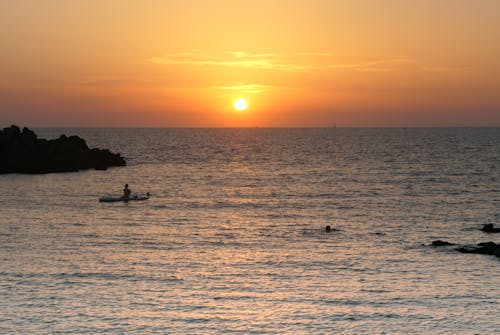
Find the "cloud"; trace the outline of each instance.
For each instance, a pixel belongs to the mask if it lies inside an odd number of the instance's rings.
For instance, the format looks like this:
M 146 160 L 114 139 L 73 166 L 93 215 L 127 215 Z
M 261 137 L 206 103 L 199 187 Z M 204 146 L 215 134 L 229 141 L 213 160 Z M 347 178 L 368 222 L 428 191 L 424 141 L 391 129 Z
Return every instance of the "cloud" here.
M 276 55 L 271 53 L 255 54 L 249 54 L 245 52 L 239 51 L 234 51 L 236 52 L 232 52 L 233 56 L 237 58 L 271 58 L 275 56 Z
M 210 57 L 192 54 L 183 53 L 171 54 L 164 57 L 153 57 L 148 59 L 148 61 L 155 64 L 174 65 L 210 66 L 227 67 L 236 67 L 250 69 L 274 70 L 295 72 L 305 70 L 304 66 L 292 63 L 280 61 L 276 59 L 274 54 L 267 53 L 261 54 L 250 54 L 240 51 L 236 51 L 234 52 L 221 54 Z
M 418 71 L 433 72 L 454 75 L 473 75 L 478 73 L 468 68 L 451 67 L 428 65 L 423 65 L 416 59 L 408 57 L 390 57 L 374 59 L 359 59 L 352 62 L 352 57 L 325 52 L 303 52 L 276 54 L 278 53 L 249 53 L 242 51 L 236 51 L 220 53 L 206 54 L 199 51 L 172 53 L 163 57 L 151 57 L 147 61 L 155 64 L 226 67 L 291 72 L 324 71 L 347 70 L 363 72 L 389 72 L 412 68 Z
M 234 52 L 225 53 L 209 56 L 203 55 L 199 52 L 185 52 L 170 54 L 163 57 L 152 57 L 147 60 L 153 64 L 176 65 L 209 66 L 251 68 L 257 69 L 296 72 L 301 72 L 311 70 L 321 70 L 350 69 L 358 71 L 375 72 L 390 71 L 395 69 L 397 65 L 408 63 L 415 63 L 416 61 L 410 58 L 392 58 L 373 60 L 364 60 L 357 62 L 347 62 L 340 60 L 338 55 L 326 52 L 300 52 L 289 54 L 262 53 L 252 54 L 241 51 L 232 51 Z M 309 59 L 303 59 L 303 57 L 317 57 L 322 58 L 320 62 Z
M 102 75 L 100 76 L 92 76 L 75 79 L 70 81 L 74 84 L 85 86 L 111 86 L 126 85 L 132 83 L 139 83 L 143 84 L 152 82 L 152 80 L 146 79 L 135 78 L 123 76 L 114 76 Z
M 217 86 L 215 87 L 216 89 L 233 91 L 237 91 L 242 93 L 253 94 L 259 94 L 276 88 L 276 86 L 267 85 L 255 84 L 246 84 L 242 85 L 222 86 Z
M 326 66 L 331 69 L 350 69 L 358 71 L 375 72 L 385 72 L 395 70 L 399 65 L 410 64 L 415 64 L 417 60 L 410 58 L 388 58 L 384 59 L 381 59 L 369 61 L 362 61 L 351 63 L 339 63 Z
M 420 70 L 426 72 L 431 72 L 444 74 L 451 75 L 461 75 L 466 76 L 471 75 L 475 75 L 479 74 L 479 72 L 465 67 L 455 67 L 435 66 L 420 66 Z

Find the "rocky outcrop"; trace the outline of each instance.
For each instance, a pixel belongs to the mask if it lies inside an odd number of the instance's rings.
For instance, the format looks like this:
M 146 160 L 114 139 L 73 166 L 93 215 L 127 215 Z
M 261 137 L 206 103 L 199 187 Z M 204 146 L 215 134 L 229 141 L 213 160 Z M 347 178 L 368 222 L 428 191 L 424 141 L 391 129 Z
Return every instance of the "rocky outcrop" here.
M 476 246 L 472 246 L 464 245 L 454 249 L 458 251 L 464 253 L 478 254 L 493 255 L 500 258 L 500 245 L 493 242 L 486 242 L 484 243 L 480 243 Z M 455 244 L 440 240 L 436 240 L 431 243 L 432 246 L 438 247 L 453 246 L 457 244 Z
M 126 162 L 119 154 L 113 153 L 106 149 L 90 149 L 87 145 L 84 139 L 77 136 L 70 136 L 62 135 L 57 139 L 52 140 L 38 139 L 37 135 L 31 130 L 25 127 L 21 130 L 18 126 L 13 125 L 0 131 L 0 173 L 17 173 L 36 174 L 58 172 L 71 172 L 86 169 L 95 169 L 104 170 L 108 167 L 115 166 L 125 166 Z
M 480 229 L 484 232 L 489 233 L 500 233 L 500 228 L 495 228 L 493 224 L 484 224 L 482 228 Z
M 456 244 L 440 240 L 437 240 L 432 242 L 432 246 L 451 246 Z
M 493 242 L 487 242 L 483 243 L 478 243 L 476 247 L 468 246 L 460 247 L 455 250 L 457 250 L 463 253 L 470 253 L 479 254 L 494 255 L 500 258 L 500 244 L 497 244 Z

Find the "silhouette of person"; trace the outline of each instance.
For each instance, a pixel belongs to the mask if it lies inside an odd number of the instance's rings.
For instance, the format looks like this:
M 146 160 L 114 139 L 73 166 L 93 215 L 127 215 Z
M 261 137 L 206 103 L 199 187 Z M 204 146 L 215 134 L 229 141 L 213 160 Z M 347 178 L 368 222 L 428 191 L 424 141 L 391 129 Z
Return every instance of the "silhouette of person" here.
M 123 190 L 123 198 L 127 199 L 130 198 L 131 192 L 132 191 L 128 188 L 128 184 L 125 184 L 125 188 Z

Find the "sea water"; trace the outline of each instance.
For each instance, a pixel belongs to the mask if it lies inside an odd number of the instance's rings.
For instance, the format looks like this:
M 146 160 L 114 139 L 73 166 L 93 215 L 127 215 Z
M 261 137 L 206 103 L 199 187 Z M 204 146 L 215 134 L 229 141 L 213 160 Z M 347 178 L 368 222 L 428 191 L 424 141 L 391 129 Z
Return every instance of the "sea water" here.
M 493 256 L 462 254 L 450 248 L 429 247 L 430 242 L 440 239 L 465 245 L 488 241 L 500 242 L 500 235 L 486 235 L 478 229 L 485 223 L 500 224 L 500 128 L 413 129 L 36 129 L 40 138 L 55 138 L 61 134 L 82 136 L 91 147 L 108 148 L 125 156 L 128 166 L 99 171 L 30 175 L 9 174 L 0 176 L 0 334 L 468 334 L 500 334 L 500 259 Z M 126 182 L 134 193 L 152 193 L 148 201 L 124 203 L 98 203 L 98 196 L 120 195 Z M 328 224 L 333 232 L 324 232 Z

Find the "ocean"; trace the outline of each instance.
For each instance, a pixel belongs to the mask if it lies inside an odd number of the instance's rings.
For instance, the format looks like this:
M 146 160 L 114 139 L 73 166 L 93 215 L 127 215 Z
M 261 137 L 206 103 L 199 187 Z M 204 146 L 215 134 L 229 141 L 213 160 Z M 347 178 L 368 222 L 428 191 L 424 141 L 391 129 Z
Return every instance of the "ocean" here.
M 126 157 L 127 167 L 38 175 L 0 174 L 0 334 L 500 334 L 500 259 L 494 256 L 462 254 L 450 248 L 428 246 L 436 239 L 462 244 L 474 244 L 487 241 L 500 242 L 500 234 L 486 234 L 478 230 L 486 223 L 500 224 L 500 128 L 257 129 L 35 129 L 40 138 L 55 138 L 62 134 L 83 136 L 90 147 L 107 148 Z M 98 203 L 99 196 L 121 195 L 125 182 L 135 194 L 151 193 L 150 200 L 125 203 Z

